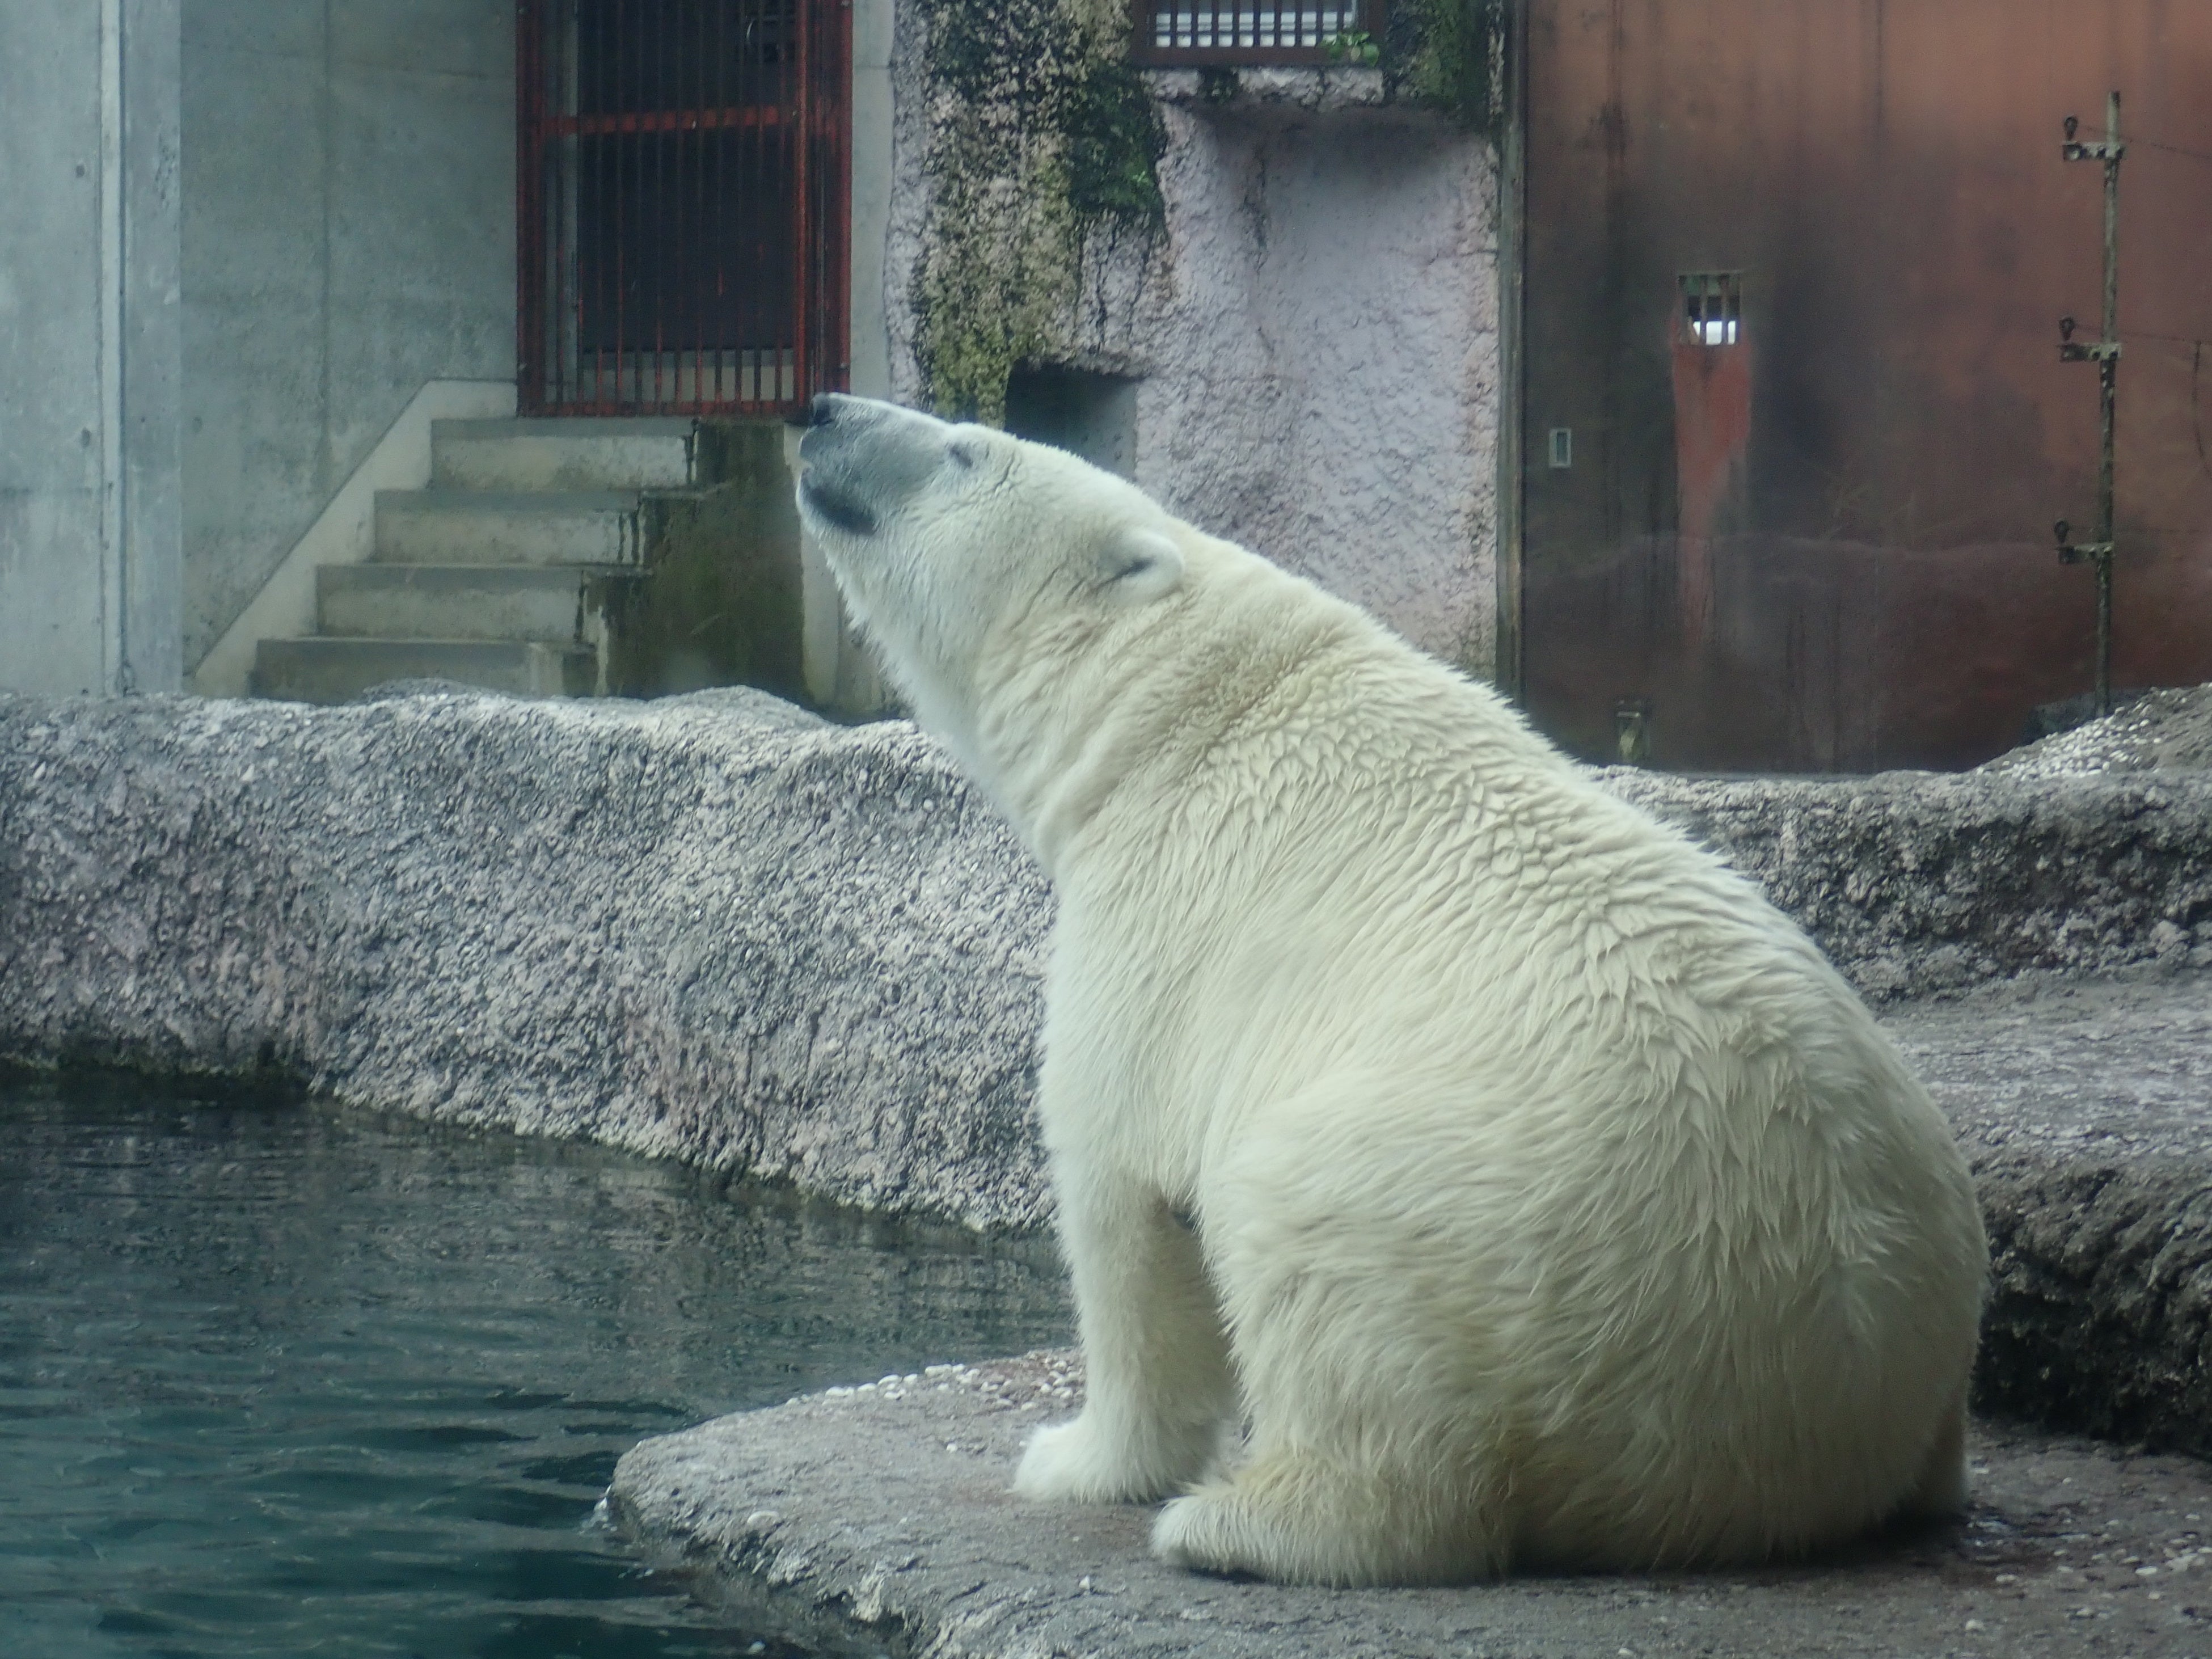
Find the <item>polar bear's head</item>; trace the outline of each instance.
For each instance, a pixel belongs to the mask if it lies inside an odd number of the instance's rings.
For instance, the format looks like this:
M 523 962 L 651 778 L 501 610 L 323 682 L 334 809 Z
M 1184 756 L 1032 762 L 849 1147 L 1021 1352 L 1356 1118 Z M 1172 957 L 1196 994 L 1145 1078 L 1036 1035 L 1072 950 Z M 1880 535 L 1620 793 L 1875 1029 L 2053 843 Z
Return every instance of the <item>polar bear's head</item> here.
M 1200 538 L 1132 485 L 1060 451 L 977 425 L 954 424 L 872 399 L 832 394 L 816 398 L 800 447 L 799 507 L 856 619 L 925 725 L 945 738 L 988 781 L 997 769 L 986 731 L 994 705 L 1035 696 L 1017 678 L 1082 679 L 1085 665 L 1131 646 L 1185 595 L 1188 559 Z

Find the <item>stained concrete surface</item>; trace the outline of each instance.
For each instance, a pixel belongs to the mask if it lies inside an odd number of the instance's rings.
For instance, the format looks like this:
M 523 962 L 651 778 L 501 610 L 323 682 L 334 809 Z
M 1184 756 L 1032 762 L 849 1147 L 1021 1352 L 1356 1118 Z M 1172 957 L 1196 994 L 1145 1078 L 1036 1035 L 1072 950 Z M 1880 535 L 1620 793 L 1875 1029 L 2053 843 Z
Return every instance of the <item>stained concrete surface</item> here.
M 1049 1352 L 831 1391 L 643 1443 L 621 1460 L 608 1503 L 617 1523 L 756 1628 L 785 1631 L 827 1651 L 982 1659 L 1312 1655 L 1514 1659 L 1573 1656 L 2120 1656 L 2198 1659 L 2212 1651 L 2212 1470 L 2187 1458 L 2132 1455 L 2107 1446 L 1983 1422 L 1972 1441 L 1974 1505 L 1966 1522 L 1873 1542 L 1813 1563 L 1729 1572 L 1527 1578 L 1466 1589 L 1348 1592 L 1297 1589 L 1189 1575 L 1153 1561 L 1146 1548 L 1149 1508 L 1034 1506 L 1006 1491 L 1021 1443 L 1036 1425 L 1066 1415 L 1080 1401 L 1080 1365 L 1071 1352 Z
M 0 176 L 8 181 L 0 223 L 0 685 L 20 690 L 89 693 L 172 689 L 180 684 L 179 267 L 179 0 L 138 0 L 114 9 L 76 0 L 10 0 L 0 23 Z

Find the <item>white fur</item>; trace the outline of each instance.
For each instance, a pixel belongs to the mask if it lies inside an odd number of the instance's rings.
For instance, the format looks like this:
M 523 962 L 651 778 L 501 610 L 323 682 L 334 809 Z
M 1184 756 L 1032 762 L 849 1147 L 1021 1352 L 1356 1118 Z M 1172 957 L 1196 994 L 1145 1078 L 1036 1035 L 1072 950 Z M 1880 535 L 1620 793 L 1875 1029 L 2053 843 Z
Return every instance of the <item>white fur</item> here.
M 1153 1531 L 1158 1553 L 1192 1566 L 1335 1584 L 1468 1580 L 1520 1567 L 1641 1567 L 1761 1560 L 1845 1539 L 1901 1512 L 1948 1512 L 1964 1501 L 1962 1416 L 1987 1256 L 1970 1177 L 1944 1122 L 1855 994 L 1792 925 L 1713 857 L 1595 787 L 1498 698 L 1304 581 L 1170 518 L 1137 490 L 1059 453 L 972 428 L 938 428 L 988 460 L 934 477 L 860 538 L 810 521 L 893 673 L 1027 838 L 1059 891 L 1039 1099 L 1089 1373 L 1085 1410 L 1030 1443 L 1015 1489 L 1038 1500 L 1168 1502 Z

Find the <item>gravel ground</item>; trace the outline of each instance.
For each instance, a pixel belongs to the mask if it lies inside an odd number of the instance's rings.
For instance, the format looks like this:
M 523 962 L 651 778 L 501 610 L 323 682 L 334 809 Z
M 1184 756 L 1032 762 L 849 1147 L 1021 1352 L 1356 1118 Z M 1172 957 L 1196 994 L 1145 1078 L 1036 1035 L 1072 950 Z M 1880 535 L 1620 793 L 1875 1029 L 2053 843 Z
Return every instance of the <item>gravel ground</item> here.
M 2152 690 L 2133 696 L 2106 715 L 2002 755 L 1977 769 L 1982 774 L 2027 778 L 2047 778 L 2096 773 L 2212 769 L 2212 685 Z

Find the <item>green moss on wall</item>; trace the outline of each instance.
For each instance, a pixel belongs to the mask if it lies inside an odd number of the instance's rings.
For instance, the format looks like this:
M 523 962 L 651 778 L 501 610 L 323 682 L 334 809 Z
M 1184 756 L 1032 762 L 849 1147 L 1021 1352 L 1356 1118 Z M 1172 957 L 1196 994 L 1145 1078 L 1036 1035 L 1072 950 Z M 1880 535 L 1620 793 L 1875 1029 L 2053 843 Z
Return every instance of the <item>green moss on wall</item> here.
M 804 699 L 799 529 L 780 422 L 755 420 L 702 422 L 697 433 L 699 489 L 648 493 L 641 507 L 643 572 L 606 579 L 596 600 L 606 609 L 609 628 L 609 689 L 626 696 L 658 696 L 719 685 L 750 684 L 795 701 Z
M 1498 137 L 1504 118 L 1504 58 L 1513 0 L 1391 0 L 1382 64 L 1394 86 L 1416 100 L 1444 109 L 1465 127 Z
M 1052 355 L 1055 336 L 1073 307 L 1086 240 L 1104 228 L 1157 235 L 1165 216 L 1156 171 L 1166 142 L 1162 119 L 1124 53 L 1127 12 L 1121 0 L 926 0 L 931 205 L 915 281 L 917 344 L 927 398 L 945 415 L 996 422 L 1002 418 L 1007 376 L 1023 361 Z
M 924 399 L 947 416 L 1000 422 L 1008 377 L 1022 362 L 1064 356 L 1063 336 L 1075 309 L 1085 246 L 1100 233 L 1157 238 L 1165 227 L 1158 170 L 1167 141 L 1159 112 L 1127 57 L 1127 0 L 917 0 L 924 37 L 930 203 L 911 295 Z M 1447 110 L 1466 127 L 1497 135 L 1504 118 L 1504 51 L 1513 0 L 1393 0 L 1380 59 L 1393 94 Z M 1234 96 L 1233 71 L 1209 78 Z

